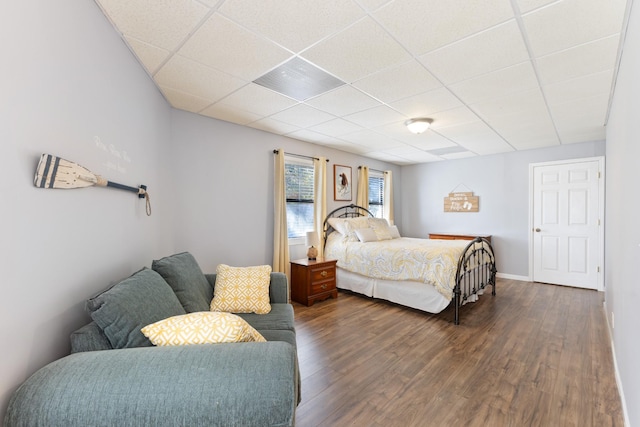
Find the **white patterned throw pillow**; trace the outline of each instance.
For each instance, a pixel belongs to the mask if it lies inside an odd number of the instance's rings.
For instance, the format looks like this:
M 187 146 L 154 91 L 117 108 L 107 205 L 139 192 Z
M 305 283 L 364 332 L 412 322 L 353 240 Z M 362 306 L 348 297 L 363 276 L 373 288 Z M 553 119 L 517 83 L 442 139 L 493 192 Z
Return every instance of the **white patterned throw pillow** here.
M 230 313 L 212 312 L 195 312 L 189 314 L 174 316 L 143 327 L 141 331 L 155 346 L 168 346 L 217 343 L 252 342 L 265 342 L 264 337 L 244 320 L 238 316 Z

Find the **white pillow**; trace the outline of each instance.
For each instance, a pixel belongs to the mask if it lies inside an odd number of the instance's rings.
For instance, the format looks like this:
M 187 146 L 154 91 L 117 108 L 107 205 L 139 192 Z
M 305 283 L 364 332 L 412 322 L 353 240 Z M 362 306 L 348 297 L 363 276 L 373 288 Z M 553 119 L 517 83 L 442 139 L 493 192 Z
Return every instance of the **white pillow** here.
M 347 238 L 348 241 L 359 241 L 355 233 L 355 229 L 367 228 L 369 227 L 368 218 L 366 217 L 357 217 L 353 218 L 329 218 L 328 222 L 334 229 Z
M 389 227 L 389 232 L 393 240 L 394 239 L 401 238 L 398 228 L 396 225 L 394 225 Z
M 386 219 L 382 218 L 368 218 L 368 222 L 370 226 L 375 232 L 379 240 L 391 240 L 392 238 L 389 229 L 389 225 Z
M 364 228 L 360 229 L 356 229 L 355 232 L 360 242 L 366 243 L 367 242 L 378 241 L 378 237 L 374 230 L 370 228 Z

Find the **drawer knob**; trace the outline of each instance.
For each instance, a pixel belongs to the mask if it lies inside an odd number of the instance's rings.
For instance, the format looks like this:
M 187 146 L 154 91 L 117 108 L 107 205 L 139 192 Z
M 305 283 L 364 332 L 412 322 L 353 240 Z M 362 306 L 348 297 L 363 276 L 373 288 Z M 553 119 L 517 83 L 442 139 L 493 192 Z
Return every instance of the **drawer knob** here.
M 320 274 L 322 277 L 326 277 L 328 273 L 326 273 L 328 272 L 323 270 Z
M 327 284 L 323 284 L 322 286 L 321 284 L 321 288 L 324 290 L 327 289 Z

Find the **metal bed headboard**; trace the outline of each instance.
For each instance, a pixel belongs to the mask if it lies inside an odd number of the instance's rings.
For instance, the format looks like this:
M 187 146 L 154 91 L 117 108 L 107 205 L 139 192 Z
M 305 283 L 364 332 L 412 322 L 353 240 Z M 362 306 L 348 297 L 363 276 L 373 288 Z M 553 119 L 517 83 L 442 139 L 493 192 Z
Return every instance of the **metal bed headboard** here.
M 367 209 L 363 207 L 353 204 L 349 204 L 335 209 L 328 214 L 325 219 L 323 223 L 323 241 L 326 245 L 326 240 L 329 235 L 334 230 L 328 222 L 329 218 L 350 218 L 361 217 L 365 216 L 374 217 L 374 215 Z

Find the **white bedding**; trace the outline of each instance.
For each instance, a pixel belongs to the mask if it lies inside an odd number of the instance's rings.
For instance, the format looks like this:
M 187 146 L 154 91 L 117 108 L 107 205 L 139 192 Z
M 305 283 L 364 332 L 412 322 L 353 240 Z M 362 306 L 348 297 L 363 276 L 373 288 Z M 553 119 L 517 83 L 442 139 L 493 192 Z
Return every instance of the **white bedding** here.
M 367 277 L 384 281 L 405 282 L 414 282 L 425 287 L 429 284 L 449 302 L 452 298 L 455 285 L 455 275 L 459 258 L 469 242 L 457 240 L 439 240 L 403 238 L 363 243 L 345 237 L 335 231 L 328 236 L 325 249 L 325 258 L 338 260 L 337 265 L 341 269 Z

